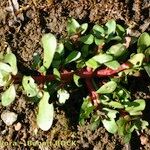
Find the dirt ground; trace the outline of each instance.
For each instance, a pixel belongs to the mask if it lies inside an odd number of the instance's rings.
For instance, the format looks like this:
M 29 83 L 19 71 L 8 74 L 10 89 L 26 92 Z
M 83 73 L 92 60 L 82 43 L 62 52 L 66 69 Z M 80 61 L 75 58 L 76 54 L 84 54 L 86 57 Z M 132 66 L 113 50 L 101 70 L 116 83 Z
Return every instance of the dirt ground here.
M 150 0 L 18 0 L 19 7 L 13 5 L 12 0 L 0 0 L 0 51 L 5 51 L 8 46 L 10 47 L 12 51 L 16 54 L 18 62 L 18 68 L 21 73 L 28 74 L 31 70 L 31 65 L 34 51 L 42 54 L 42 49 L 40 45 L 41 34 L 49 32 L 54 33 L 58 38 L 66 35 L 66 24 L 68 16 L 76 19 L 81 23 L 86 22 L 92 24 L 97 23 L 102 24 L 106 23 L 109 19 L 114 18 L 119 23 L 124 24 L 132 29 L 131 34 L 137 36 L 142 32 L 146 31 L 150 32 Z M 78 126 L 77 121 L 79 113 L 79 107 L 81 103 L 79 96 L 73 96 L 63 107 L 59 107 L 56 105 L 55 119 L 51 130 L 47 132 L 42 131 L 37 129 L 35 122 L 36 107 L 33 103 L 28 101 L 25 96 L 20 93 L 18 93 L 16 100 L 13 105 L 7 108 L 0 106 L 0 113 L 4 110 L 9 110 L 18 114 L 18 118 L 14 125 L 7 127 L 0 119 L 0 149 L 35 149 L 46 150 L 53 149 L 51 150 L 73 149 L 78 150 L 82 149 L 87 150 L 121 150 L 130 149 L 127 145 L 124 144 L 121 138 L 107 133 L 104 128 L 100 127 L 95 131 L 90 131 L 88 128 L 88 123 L 84 126 Z M 150 100 L 150 81 L 146 75 L 143 80 L 138 78 L 131 80 L 131 90 L 134 96 L 146 99 L 147 103 L 147 108 L 144 113 L 144 118 L 150 122 Z M 147 144 L 142 146 L 140 143 L 140 135 L 138 136 L 135 132 L 130 144 L 132 150 L 150 150 L 150 140 Z M 143 132 L 145 137 L 150 139 L 150 128 Z M 16 131 L 15 127 L 19 121 L 21 125 L 21 130 Z M 47 142 L 46 141 L 50 142 L 44 146 L 43 142 Z M 65 143 L 69 141 L 68 145 Z

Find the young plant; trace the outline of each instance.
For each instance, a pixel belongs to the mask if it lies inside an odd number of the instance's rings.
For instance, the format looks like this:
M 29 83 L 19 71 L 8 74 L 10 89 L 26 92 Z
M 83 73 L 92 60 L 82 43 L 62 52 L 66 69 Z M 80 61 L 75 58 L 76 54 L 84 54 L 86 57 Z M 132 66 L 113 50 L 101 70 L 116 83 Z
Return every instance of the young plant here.
M 41 42 L 43 49 L 44 56 L 42 61 L 38 54 L 33 57 L 34 64 L 33 65 L 40 75 L 34 76 L 28 76 L 22 75 L 22 77 L 17 75 L 16 59 L 13 53 L 9 53 L 0 57 L 0 85 L 3 91 L 1 95 L 2 105 L 5 106 L 9 105 L 15 98 L 15 89 L 14 84 L 16 83 L 22 82 L 23 92 L 35 102 L 38 102 L 37 124 L 41 129 L 45 131 L 49 130 L 52 125 L 54 114 L 54 99 L 52 102 L 54 95 L 57 95 L 59 105 L 64 104 L 69 99 L 71 91 L 73 91 L 75 86 L 81 91 L 86 88 L 89 94 L 83 100 L 80 113 L 79 122 L 83 125 L 87 119 L 90 119 L 90 128 L 93 130 L 97 128 L 102 123 L 108 132 L 115 134 L 117 133 L 121 136 L 123 136 L 126 142 L 130 142 L 131 135 L 134 130 L 142 130 L 148 126 L 147 122 L 142 120 L 142 112 L 145 108 L 145 100 L 141 99 L 137 99 L 133 100 L 131 97 L 131 93 L 124 87 L 128 87 L 128 77 L 137 75 L 140 71 L 145 69 L 149 76 L 150 74 L 150 36 L 148 33 L 144 33 L 137 39 L 137 48 L 133 49 L 131 46 L 133 41 L 124 28 L 113 20 L 108 21 L 105 26 L 94 25 L 92 29 L 88 31 L 88 24 L 86 23 L 80 25 L 75 19 L 70 18 L 68 21 L 67 28 L 68 36 L 57 41 L 55 36 L 50 33 L 43 35 Z M 11 98 L 10 97 L 10 92 L 12 93 Z

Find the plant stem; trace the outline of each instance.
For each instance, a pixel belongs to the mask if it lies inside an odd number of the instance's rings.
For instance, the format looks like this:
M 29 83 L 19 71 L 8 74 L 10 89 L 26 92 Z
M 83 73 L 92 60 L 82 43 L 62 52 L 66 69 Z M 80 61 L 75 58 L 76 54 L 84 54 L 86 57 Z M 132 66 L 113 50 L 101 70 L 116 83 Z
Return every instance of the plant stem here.
M 86 78 L 85 80 L 88 90 L 90 94 L 90 99 L 91 97 L 92 103 L 95 105 L 93 106 L 98 106 L 99 102 L 99 96 L 96 92 L 92 82 L 92 79 L 90 78 Z
M 129 63 L 125 63 L 119 66 L 121 67 L 117 68 L 119 69 L 113 70 L 109 68 L 101 69 L 97 69 L 99 70 L 94 71 L 91 69 L 87 68 L 83 68 L 76 71 L 66 71 L 66 70 L 59 74 L 61 74 L 61 80 L 65 81 L 65 82 L 69 81 L 68 82 L 72 80 L 74 74 L 78 75 L 79 76 L 81 77 L 79 78 L 83 78 L 87 79 L 85 78 L 100 77 L 106 77 L 111 76 L 117 73 L 126 69 L 129 69 L 130 68 L 130 64 Z M 48 75 L 44 76 L 45 75 L 32 76 L 36 83 L 45 83 L 47 81 L 51 81 L 56 80 L 55 76 L 52 74 Z M 20 75 L 15 75 L 17 76 L 13 76 L 13 79 L 15 83 L 20 83 L 22 79 L 22 76 Z

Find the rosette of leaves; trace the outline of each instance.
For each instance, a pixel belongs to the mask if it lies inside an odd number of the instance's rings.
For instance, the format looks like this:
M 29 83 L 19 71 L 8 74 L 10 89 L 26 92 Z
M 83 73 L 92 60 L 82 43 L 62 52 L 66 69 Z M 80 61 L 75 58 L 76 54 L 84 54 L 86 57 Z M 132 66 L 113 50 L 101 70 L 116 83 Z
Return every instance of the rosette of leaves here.
M 15 99 L 16 94 L 15 85 L 13 83 L 13 75 L 14 77 L 17 73 L 17 67 L 16 58 L 14 54 L 12 52 L 8 51 L 6 54 L 2 54 L 1 52 L 0 57 L 0 88 L 2 88 L 4 92 L 2 92 L 0 96 L 1 102 L 3 106 L 7 106 L 11 104 Z

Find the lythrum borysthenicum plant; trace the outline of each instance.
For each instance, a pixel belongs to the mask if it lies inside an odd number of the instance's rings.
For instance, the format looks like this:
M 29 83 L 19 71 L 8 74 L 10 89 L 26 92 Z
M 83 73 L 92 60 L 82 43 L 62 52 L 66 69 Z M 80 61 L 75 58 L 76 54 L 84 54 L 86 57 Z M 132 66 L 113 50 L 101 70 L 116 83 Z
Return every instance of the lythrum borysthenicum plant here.
M 115 134 L 116 133 L 124 137 L 125 142 L 130 142 L 131 134 L 134 130 L 142 130 L 148 126 L 147 122 L 142 120 L 142 112 L 145 108 L 145 101 L 142 99 L 132 99 L 130 91 L 124 87 L 129 87 L 128 82 L 129 76 L 135 76 L 139 75 L 141 70 L 145 70 L 150 77 L 150 35 L 147 33 L 142 33 L 139 38 L 131 37 L 127 34 L 125 28 L 118 24 L 113 20 L 108 21 L 103 27 L 97 24 L 90 30 L 88 28 L 88 24 L 86 23 L 80 25 L 76 20 L 72 18 L 68 20 L 67 30 L 68 36 L 57 40 L 53 34 L 49 33 L 43 35 L 41 41 L 44 52 L 43 60 L 39 57 L 39 53 L 33 56 L 33 69 L 39 72 L 39 75 L 33 76 L 18 75 L 17 72 L 16 58 L 14 54 L 9 51 L 5 54 L 0 54 L 0 77 L 1 99 L 2 106 L 9 106 L 15 99 L 16 92 L 15 88 L 15 84 L 22 83 L 23 92 L 34 101 L 38 102 L 37 124 L 41 129 L 45 131 L 49 130 L 52 125 L 54 114 L 54 109 L 53 102 L 48 101 L 56 92 L 57 94 L 58 101 L 61 106 L 64 102 L 70 98 L 71 87 L 73 91 L 74 85 L 82 90 L 84 86 L 87 90 L 87 97 L 83 97 L 83 103 L 81 107 L 79 120 L 80 124 L 84 124 L 87 119 L 90 121 L 90 128 L 93 130 L 102 124 L 108 132 Z

